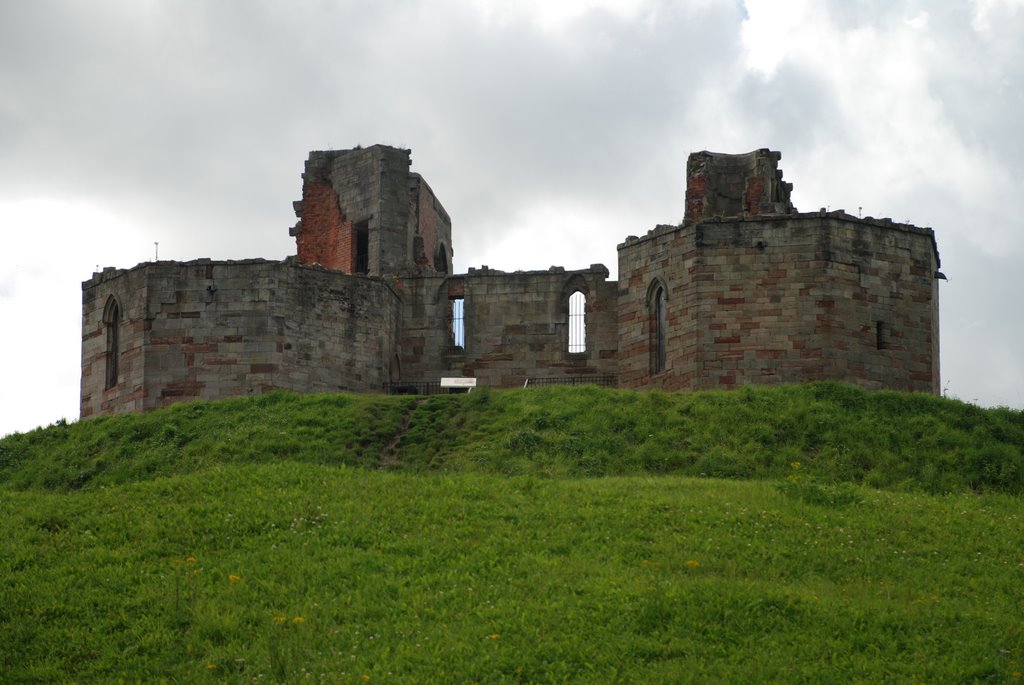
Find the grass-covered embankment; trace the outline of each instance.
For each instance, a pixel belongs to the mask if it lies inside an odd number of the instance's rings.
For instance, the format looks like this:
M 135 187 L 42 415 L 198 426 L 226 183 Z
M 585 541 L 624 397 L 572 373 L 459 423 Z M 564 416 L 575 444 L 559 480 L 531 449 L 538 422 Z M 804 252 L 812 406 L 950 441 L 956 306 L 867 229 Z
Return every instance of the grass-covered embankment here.
M 183 404 L 145 414 L 99 418 L 0 439 L 0 482 L 12 488 L 73 490 L 192 472 L 215 465 L 289 461 L 424 471 L 550 476 L 595 476 L 657 473 L 753 479 L 786 477 L 797 462 L 804 476 L 828 482 L 855 482 L 876 487 L 933 492 L 980 491 L 1024 491 L 1024 411 L 989 409 L 938 397 L 890 392 L 871 393 L 830 382 L 798 386 L 748 388 L 733 392 L 673 393 L 559 387 L 424 398 L 276 393 L 255 398 Z
M 0 652 L 5 682 L 158 682 L 367 682 L 595 683 L 678 682 L 1010 682 L 1021 667 L 1024 564 L 1020 499 L 1004 495 L 931 496 L 856 488 L 821 489 L 836 496 L 810 501 L 801 492 L 778 484 L 669 476 L 590 479 L 407 474 L 289 463 L 214 468 L 194 474 L 78 493 L 6 492 L 0 505 Z
M 1024 667 L 1024 514 L 1019 493 L 1024 412 L 982 409 L 938 398 L 877 393 L 826 384 L 724 393 L 669 394 L 564 388 L 425 399 L 281 394 L 59 425 L 0 440 L 0 679 L 4 682 L 470 682 L 490 683 L 779 682 L 1018 682 Z

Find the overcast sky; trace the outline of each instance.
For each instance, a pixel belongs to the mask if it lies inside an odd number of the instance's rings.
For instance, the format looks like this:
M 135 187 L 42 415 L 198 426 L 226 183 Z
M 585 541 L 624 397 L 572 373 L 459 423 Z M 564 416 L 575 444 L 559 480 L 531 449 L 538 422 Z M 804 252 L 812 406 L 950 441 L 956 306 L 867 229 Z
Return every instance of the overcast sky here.
M 0 1 L 0 435 L 79 416 L 81 284 L 97 266 L 130 267 L 153 258 L 158 241 L 160 259 L 284 257 L 294 253 L 292 201 L 301 198 L 300 173 L 308 151 L 384 143 L 413 149 L 413 169 L 426 177 L 452 217 L 456 272 L 483 265 L 509 270 L 605 263 L 615 275 L 617 243 L 683 217 L 686 156 L 697 150 L 739 153 L 763 147 L 777 149 L 798 210 L 838 209 L 934 227 L 947 281 L 940 284 L 943 383 L 948 394 L 979 404 L 1024 407 L 1024 192 L 1024 0 L 515 0 L 330 0 L 286 2 L 169 0 Z

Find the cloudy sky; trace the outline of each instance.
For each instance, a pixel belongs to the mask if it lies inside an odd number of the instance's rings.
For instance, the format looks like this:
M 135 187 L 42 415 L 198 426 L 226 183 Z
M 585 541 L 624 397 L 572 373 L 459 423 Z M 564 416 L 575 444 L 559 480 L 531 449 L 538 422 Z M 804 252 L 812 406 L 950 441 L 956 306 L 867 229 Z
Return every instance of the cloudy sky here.
M 783 151 L 782 167 L 801 212 L 826 207 L 934 227 L 948 281 L 941 284 L 942 374 L 947 393 L 978 404 L 1024 407 L 1024 192 L 1024 0 L 299 0 L 294 2 L 187 0 L 0 0 L 0 435 L 78 416 L 81 283 L 99 266 L 130 267 L 158 256 L 162 259 L 284 257 L 294 252 L 291 202 L 301 197 L 300 174 L 307 151 L 383 143 L 413 148 L 413 168 L 427 178 L 453 218 L 456 271 L 482 265 L 509 270 L 605 263 L 615 274 L 617 242 L 683 216 L 685 161 L 690 151 L 746 152 L 764 146 Z

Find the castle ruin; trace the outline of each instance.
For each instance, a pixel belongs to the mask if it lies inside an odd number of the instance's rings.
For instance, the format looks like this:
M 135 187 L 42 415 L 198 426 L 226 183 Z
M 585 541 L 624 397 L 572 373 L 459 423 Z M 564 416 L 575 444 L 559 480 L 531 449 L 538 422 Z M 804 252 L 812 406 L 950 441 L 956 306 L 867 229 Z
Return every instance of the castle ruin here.
M 836 211 L 796 212 L 778 166 L 780 153 L 764 149 L 738 155 L 698 152 L 688 157 L 684 223 L 660 226 L 618 244 L 618 280 L 611 282 L 606 266 L 507 273 L 483 267 L 454 275 L 451 219 L 425 179 L 410 170 L 410 150 L 376 145 L 348 150 L 311 152 L 304 168 L 301 200 L 294 203 L 296 256 L 284 259 L 156 261 L 125 269 L 105 268 L 83 284 L 81 416 L 150 409 L 193 398 L 214 399 L 285 389 L 300 391 L 425 391 L 444 376 L 470 377 L 489 387 L 518 387 L 527 383 L 595 381 L 627 388 L 716 389 L 752 384 L 836 380 L 867 387 L 939 393 L 938 303 L 939 257 L 932 229 Z

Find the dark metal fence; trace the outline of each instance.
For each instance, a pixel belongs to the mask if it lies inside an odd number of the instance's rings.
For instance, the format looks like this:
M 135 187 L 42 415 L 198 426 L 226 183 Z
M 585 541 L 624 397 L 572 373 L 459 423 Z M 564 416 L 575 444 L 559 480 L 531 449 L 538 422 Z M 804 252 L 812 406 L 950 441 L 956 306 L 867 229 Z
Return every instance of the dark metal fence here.
M 606 387 L 617 387 L 617 375 L 594 375 L 592 376 L 562 376 L 539 378 L 528 378 L 523 387 L 534 387 L 554 385 L 578 385 L 591 384 Z
M 441 389 L 440 380 L 418 381 L 409 381 L 389 382 L 383 383 L 383 390 L 385 394 L 392 395 L 424 395 L 447 394 L 448 388 Z
M 387 382 L 383 384 L 383 393 L 390 395 L 432 395 L 465 392 L 465 388 L 441 388 L 440 379 L 435 380 Z M 538 378 L 528 378 L 523 387 L 535 387 L 555 385 L 583 385 L 590 384 L 605 387 L 617 387 L 617 375 L 580 375 L 576 376 L 561 376 Z

